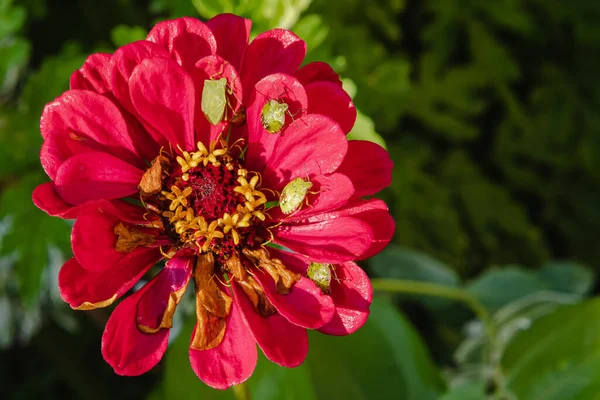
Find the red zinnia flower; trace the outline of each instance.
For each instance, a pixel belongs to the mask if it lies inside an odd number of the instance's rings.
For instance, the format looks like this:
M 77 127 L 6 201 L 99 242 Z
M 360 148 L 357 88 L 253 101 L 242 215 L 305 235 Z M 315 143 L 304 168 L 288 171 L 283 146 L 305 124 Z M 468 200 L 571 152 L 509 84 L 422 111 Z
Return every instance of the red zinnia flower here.
M 34 203 L 50 215 L 76 219 L 72 235 L 73 258 L 66 262 L 58 275 L 62 298 L 74 308 L 86 310 L 109 305 L 130 290 L 158 261 L 167 259 L 160 272 L 116 307 L 106 326 L 102 341 L 102 355 L 118 374 L 135 375 L 147 371 L 159 361 L 165 351 L 173 314 L 191 279 L 195 283 L 197 324 L 190 344 L 190 360 L 195 373 L 208 384 L 219 389 L 243 382 L 251 375 L 257 360 L 256 343 L 271 361 L 289 367 L 302 364 L 308 349 L 306 329 L 318 329 L 326 334 L 345 335 L 358 329 L 367 319 L 372 292 L 367 276 L 353 261 L 373 255 L 388 243 L 395 227 L 383 201 L 366 198 L 390 184 L 392 164 L 386 151 L 371 142 L 346 140 L 357 114 L 337 75 L 325 63 L 311 63 L 299 69 L 305 54 L 305 43 L 289 31 L 273 30 L 260 35 L 248 46 L 250 21 L 231 15 L 219 15 L 206 23 L 187 18 L 159 23 L 144 40 L 120 48 L 113 54 L 93 54 L 71 78 L 71 89 L 45 107 L 40 125 L 44 141 L 40 160 L 52 182 L 42 184 L 33 192 Z M 205 90 L 207 84 L 222 89 Z M 270 114 L 267 105 L 279 112 Z

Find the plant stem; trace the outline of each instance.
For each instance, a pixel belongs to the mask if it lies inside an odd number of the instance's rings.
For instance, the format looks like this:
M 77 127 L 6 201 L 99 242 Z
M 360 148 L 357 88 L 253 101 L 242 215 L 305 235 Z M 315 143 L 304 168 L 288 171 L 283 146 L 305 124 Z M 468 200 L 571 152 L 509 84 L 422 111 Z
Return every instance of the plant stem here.
M 246 382 L 243 382 L 243 383 L 233 386 L 233 389 L 236 400 L 251 400 L 251 397 L 249 387 Z
M 464 290 L 427 282 L 406 280 L 400 280 L 379 278 L 370 280 L 374 291 L 383 291 L 399 293 L 405 293 L 426 295 L 450 299 L 461 302 L 469 307 L 481 321 L 485 328 L 489 337 L 495 337 L 495 325 L 490 314 L 484 306 L 474 297 Z

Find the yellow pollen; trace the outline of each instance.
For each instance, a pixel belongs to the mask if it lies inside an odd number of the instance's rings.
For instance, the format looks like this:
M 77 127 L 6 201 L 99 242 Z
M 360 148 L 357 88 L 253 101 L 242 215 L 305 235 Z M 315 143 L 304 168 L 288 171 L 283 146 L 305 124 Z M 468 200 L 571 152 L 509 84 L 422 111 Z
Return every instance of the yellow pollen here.
M 186 198 L 192 193 L 193 189 L 190 187 L 185 188 L 182 192 L 177 186 L 171 186 L 171 192 L 162 191 L 161 193 L 167 198 L 165 199 L 171 200 L 171 205 L 170 203 L 169 209 L 172 211 L 176 210 L 180 204 L 186 208 L 188 203 Z
M 158 197 L 165 201 L 169 201 L 168 210 L 156 211 L 169 221 L 174 231 L 179 237 L 180 242 L 194 244 L 203 253 L 210 251 L 215 239 L 224 239 L 226 235 L 233 241 L 234 245 L 239 245 L 244 234 L 243 229 L 251 227 L 255 220 L 265 221 L 265 215 L 260 208 L 268 201 L 265 195 L 259 188 L 261 183 L 261 175 L 255 172 L 250 179 L 247 170 L 239 167 L 229 154 L 229 148 L 225 140 L 220 138 L 210 143 L 209 149 L 201 142 L 197 142 L 197 151 L 190 152 L 179 149 L 181 155 L 176 157 L 182 173 L 180 178 L 176 177 L 174 184 L 170 187 L 170 191 L 162 190 Z M 195 215 L 196 211 L 188 199 L 194 190 L 191 186 L 184 186 L 195 172 L 191 170 L 200 166 L 208 166 L 209 163 L 216 167 L 223 165 L 227 170 L 232 171 L 237 167 L 237 184 L 232 190 L 239 195 L 239 201 L 234 212 L 224 213 L 222 217 L 208 222 L 203 216 Z

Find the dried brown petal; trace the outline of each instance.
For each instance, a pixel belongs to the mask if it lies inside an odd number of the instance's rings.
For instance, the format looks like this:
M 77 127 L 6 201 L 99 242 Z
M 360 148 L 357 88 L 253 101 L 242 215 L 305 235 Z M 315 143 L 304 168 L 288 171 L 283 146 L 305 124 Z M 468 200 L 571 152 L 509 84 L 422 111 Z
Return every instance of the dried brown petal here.
M 242 289 L 246 294 L 250 300 L 255 309 L 260 315 L 267 316 L 274 314 L 277 310 L 270 302 L 267 298 L 262 288 L 258 282 L 251 276 L 247 276 L 246 281 L 238 281 Z
M 226 318 L 230 311 L 231 307 L 232 299 L 219 288 L 214 278 L 214 259 L 212 253 L 205 253 L 198 256 L 198 260 L 194 272 L 194 277 L 196 289 L 196 307 L 197 327 L 192 342 L 191 347 L 198 350 L 207 350 L 216 347 L 222 340 L 225 334 L 226 322 Z
M 147 333 L 154 333 L 158 332 L 161 328 L 166 328 L 170 329 L 173 325 L 172 321 L 174 313 L 178 304 L 183 296 L 187 287 L 187 283 L 184 287 L 177 291 L 171 292 L 169 298 L 167 306 L 160 323 L 156 328 L 146 326 L 138 323 L 138 327 L 142 332 Z
M 116 236 L 115 251 L 122 253 L 128 253 L 140 246 L 147 246 L 154 243 L 154 237 L 149 234 L 143 233 L 131 226 L 127 226 L 120 221 L 114 228 L 114 233 Z
M 168 160 L 163 156 L 158 156 L 152 163 L 151 167 L 144 173 L 140 182 L 138 186 L 143 196 L 149 196 L 160 192 L 162 188 L 162 175 L 163 171 L 168 164 Z
M 247 274 L 246 270 L 241 263 L 239 256 L 237 252 L 234 252 L 225 262 L 225 269 L 230 272 L 235 280 L 240 281 L 245 281 Z
M 212 253 L 205 253 L 198 256 L 197 264 L 194 273 L 194 278 L 196 286 L 196 300 L 202 305 L 211 313 L 218 317 L 225 318 L 229 313 L 231 307 L 232 299 L 219 288 L 214 278 L 214 259 Z
M 277 292 L 281 294 L 286 294 L 290 292 L 294 284 L 300 279 L 300 275 L 287 269 L 279 259 L 271 259 L 265 249 L 257 249 L 253 250 L 247 249 L 243 249 L 243 254 L 256 263 L 259 268 L 263 268 L 273 279 L 275 281 Z
M 224 318 L 217 317 L 211 313 L 202 305 L 197 300 L 196 307 L 197 324 L 194 336 L 191 343 L 191 348 L 198 350 L 208 350 L 218 346 L 221 342 L 224 336 L 226 328 L 226 322 Z

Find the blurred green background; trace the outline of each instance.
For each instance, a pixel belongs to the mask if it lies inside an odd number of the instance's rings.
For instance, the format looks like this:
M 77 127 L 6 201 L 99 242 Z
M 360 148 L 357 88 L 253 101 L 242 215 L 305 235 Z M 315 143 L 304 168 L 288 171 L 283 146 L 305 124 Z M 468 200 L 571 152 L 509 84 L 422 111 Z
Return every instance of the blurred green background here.
M 490 318 L 485 327 L 463 303 L 442 297 L 377 291 L 369 321 L 357 334 L 339 339 L 311 333 L 308 361 L 296 369 L 281 368 L 262 359 L 249 383 L 253 399 L 354 399 L 475 400 L 488 398 L 537 400 L 600 399 L 600 300 L 593 299 L 600 291 L 595 279 L 600 266 L 600 7 L 595 0 L 138 0 L 0 0 L 0 399 L 233 399 L 233 392 L 210 390 L 195 377 L 188 363 L 187 348 L 192 325 L 193 306 L 181 307 L 169 350 L 160 365 L 144 376 L 132 378 L 117 377 L 100 356 L 100 338 L 110 310 L 74 312 L 59 299 L 56 273 L 69 254 L 70 223 L 46 215 L 31 204 L 31 189 L 47 179 L 39 164 L 39 119 L 43 105 L 68 88 L 68 78 L 91 52 L 107 51 L 143 37 L 156 21 L 186 15 L 207 19 L 220 12 L 233 12 L 253 19 L 253 34 L 275 27 L 291 29 L 308 43 L 307 61 L 326 60 L 340 73 L 360 112 L 352 137 L 375 141 L 388 147 L 395 164 L 392 186 L 379 195 L 387 201 L 398 227 L 393 243 L 382 253 L 362 264 L 372 277 L 399 279 L 409 288 L 414 280 L 484 306 Z

